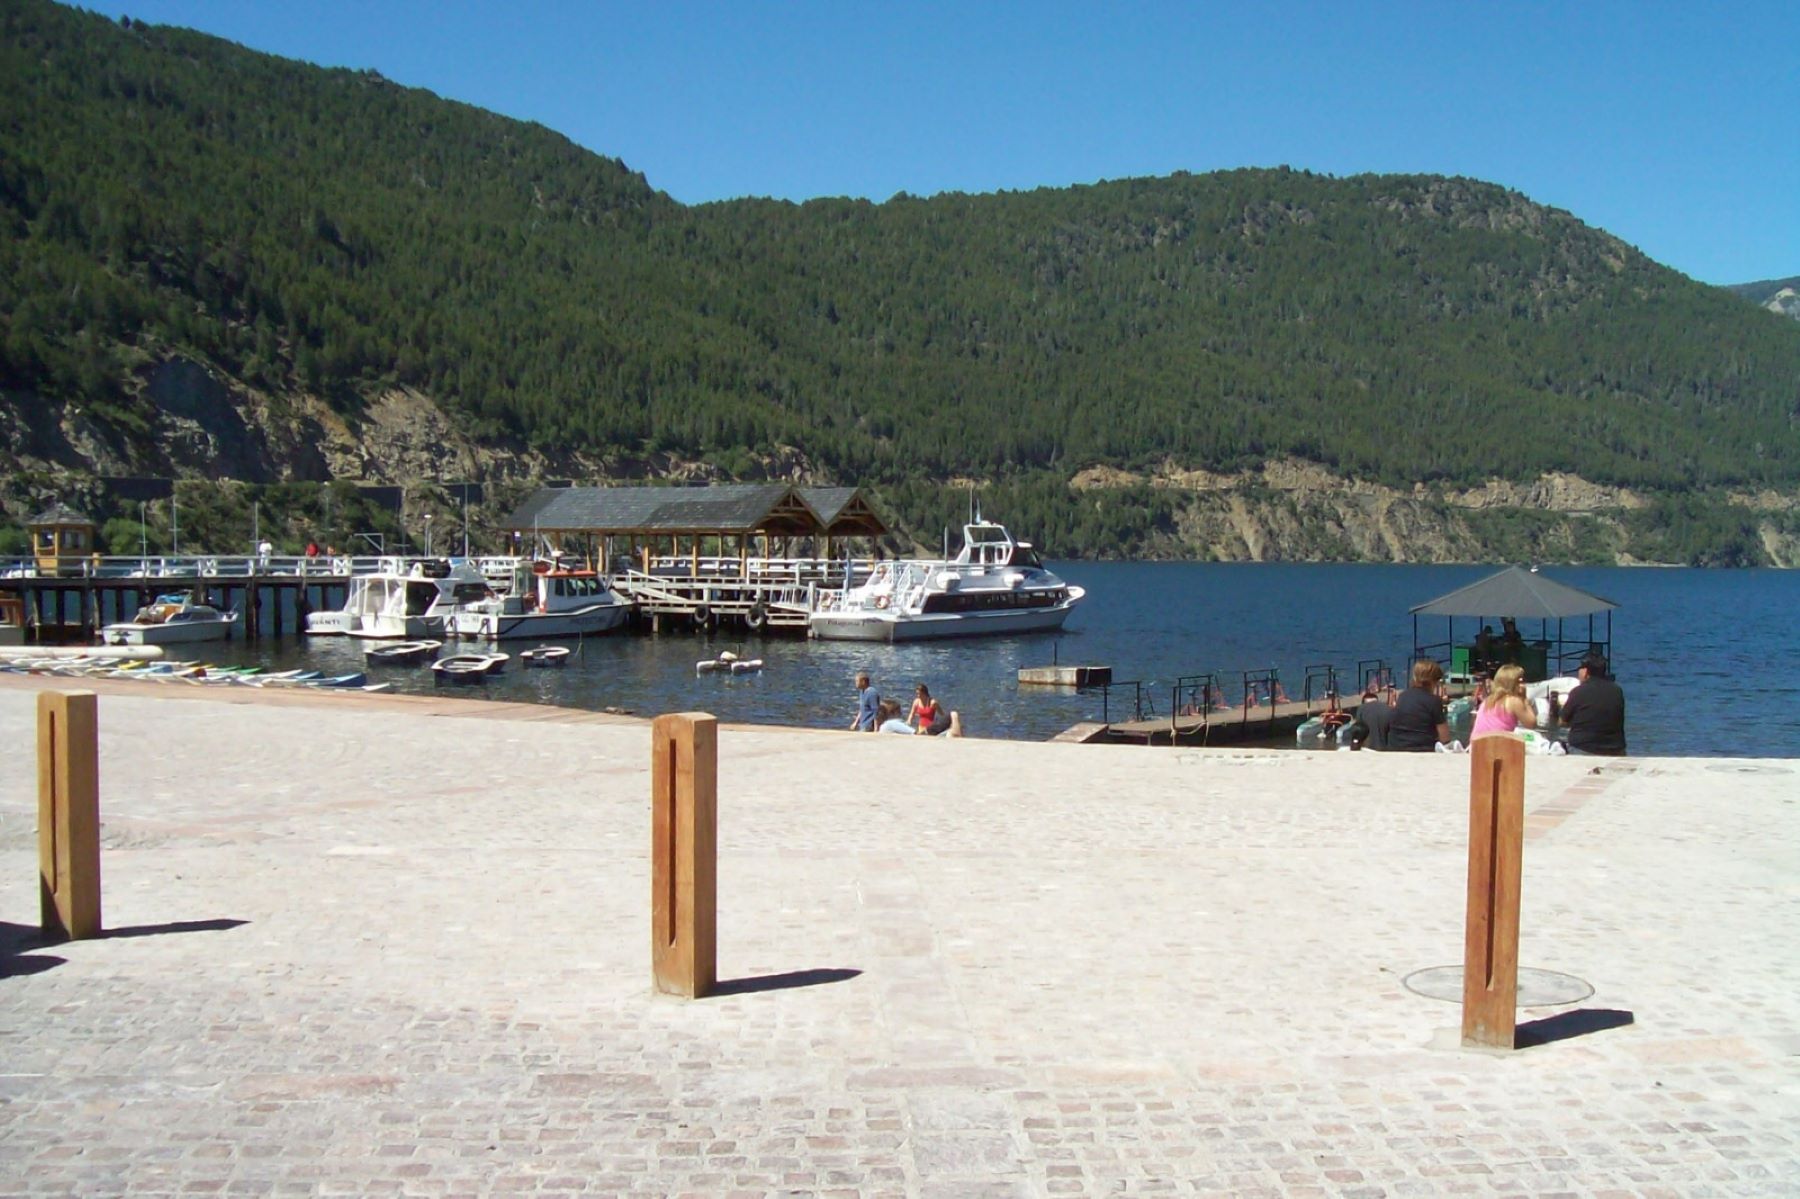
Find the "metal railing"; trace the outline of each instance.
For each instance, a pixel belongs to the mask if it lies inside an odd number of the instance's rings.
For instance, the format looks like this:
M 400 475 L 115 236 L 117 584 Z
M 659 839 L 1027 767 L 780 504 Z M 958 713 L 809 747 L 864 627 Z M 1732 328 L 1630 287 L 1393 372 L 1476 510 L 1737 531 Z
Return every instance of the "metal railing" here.
M 0 579 L 71 578 L 129 580 L 134 579 L 253 578 L 289 577 L 306 578 L 334 578 L 386 572 L 405 573 L 414 561 L 442 559 L 386 555 L 205 555 L 64 555 L 55 557 L 31 555 L 0 559 Z M 484 573 L 509 571 L 520 559 L 505 557 L 470 558 Z
M 1144 720 L 1155 716 L 1154 705 L 1144 683 L 1137 680 L 1110 681 L 1099 688 L 1102 702 L 1102 723 L 1109 724 L 1116 723 L 1112 711 L 1116 701 L 1121 710 L 1119 722 L 1127 718 L 1122 713 L 1128 706 L 1131 720 Z M 1114 692 L 1118 692 L 1118 701 L 1114 699 Z

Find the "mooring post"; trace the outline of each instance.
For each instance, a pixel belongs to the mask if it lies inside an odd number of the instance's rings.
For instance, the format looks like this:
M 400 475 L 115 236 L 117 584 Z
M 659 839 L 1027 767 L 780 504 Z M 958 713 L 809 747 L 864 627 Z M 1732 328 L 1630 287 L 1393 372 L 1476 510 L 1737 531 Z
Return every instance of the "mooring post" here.
M 40 923 L 44 934 L 78 940 L 95 937 L 101 930 L 97 746 L 97 701 L 95 693 L 46 691 L 38 696 L 39 849 L 40 863 Z
M 652 725 L 652 964 L 656 990 L 693 999 L 707 995 L 716 983 L 717 720 L 705 713 L 676 713 L 657 716 Z
M 1524 815 L 1523 806 L 1525 755 L 1523 742 L 1508 736 L 1486 736 L 1471 744 L 1470 826 L 1463 990 L 1462 1044 L 1508 1050 L 1515 1048 L 1516 1009 Z

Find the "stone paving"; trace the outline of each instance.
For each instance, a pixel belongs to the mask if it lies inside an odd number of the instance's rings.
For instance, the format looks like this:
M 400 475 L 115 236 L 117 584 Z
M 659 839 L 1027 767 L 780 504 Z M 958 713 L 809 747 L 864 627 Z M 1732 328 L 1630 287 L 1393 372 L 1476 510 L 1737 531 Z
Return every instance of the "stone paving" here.
M 1456 1048 L 1457 1007 L 1405 989 L 1409 972 L 1460 962 L 1468 759 L 1444 755 L 1284 754 L 913 739 L 732 726 L 721 734 L 720 996 L 689 1003 L 649 991 L 648 726 L 635 720 L 458 699 L 250 695 L 127 683 L 100 685 L 105 939 L 44 946 L 36 932 L 34 691 L 52 681 L 0 679 L 0 1009 L 0 1194 L 529 1195 L 1774 1195 L 1800 1192 L 1800 776 L 1788 761 L 1532 759 L 1521 963 L 1585 978 L 1596 993 L 1572 1008 L 1524 1011 L 1543 1044 L 1503 1056 Z

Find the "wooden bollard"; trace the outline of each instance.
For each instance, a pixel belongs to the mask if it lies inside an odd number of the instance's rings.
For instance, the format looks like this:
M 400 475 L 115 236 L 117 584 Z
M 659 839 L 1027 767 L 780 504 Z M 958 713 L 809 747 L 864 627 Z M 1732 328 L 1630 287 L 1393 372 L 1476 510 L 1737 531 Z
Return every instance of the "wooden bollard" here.
M 656 717 L 652 725 L 652 964 L 657 991 L 696 999 L 710 993 L 716 981 L 717 720 L 705 713 L 674 713 Z
M 1516 1009 L 1524 815 L 1525 752 L 1523 742 L 1508 736 L 1485 736 L 1471 744 L 1470 826 L 1463 990 L 1462 1044 L 1507 1049 L 1515 1048 Z
M 41 929 L 46 935 L 75 939 L 93 938 L 101 932 L 101 902 L 97 749 L 97 701 L 95 693 L 46 691 L 38 696 L 38 740 L 40 897 Z

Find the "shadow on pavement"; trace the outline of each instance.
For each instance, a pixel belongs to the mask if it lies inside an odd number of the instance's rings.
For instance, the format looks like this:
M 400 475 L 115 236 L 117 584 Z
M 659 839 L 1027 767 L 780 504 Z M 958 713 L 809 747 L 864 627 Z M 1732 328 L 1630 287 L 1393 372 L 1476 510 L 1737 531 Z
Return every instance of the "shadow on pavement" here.
M 42 955 L 32 952 L 47 946 L 66 943 L 66 938 L 45 935 L 39 927 L 0 921 L 0 978 L 30 975 L 43 972 L 65 963 L 67 959 L 52 955 Z M 249 923 L 241 919 L 211 919 L 103 929 L 97 939 L 119 939 L 192 932 L 223 931 Z
M 1616 1009 L 1577 1009 L 1517 1025 L 1515 1031 L 1515 1046 L 1520 1049 L 1533 1047 L 1633 1024 L 1635 1020 L 1633 1012 Z
M 860 969 L 824 968 L 717 981 L 710 994 L 714 996 L 744 994 L 798 988 L 846 981 L 861 975 Z
M 221 918 L 217 919 L 171 922 L 163 924 L 132 926 L 104 929 L 99 936 L 103 939 L 121 939 L 178 933 L 228 930 L 249 923 L 243 919 Z
M 38 927 L 0 921 L 0 978 L 29 975 L 43 972 L 65 963 L 66 959 L 49 955 L 33 955 L 28 952 L 55 942 L 45 938 Z

